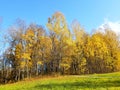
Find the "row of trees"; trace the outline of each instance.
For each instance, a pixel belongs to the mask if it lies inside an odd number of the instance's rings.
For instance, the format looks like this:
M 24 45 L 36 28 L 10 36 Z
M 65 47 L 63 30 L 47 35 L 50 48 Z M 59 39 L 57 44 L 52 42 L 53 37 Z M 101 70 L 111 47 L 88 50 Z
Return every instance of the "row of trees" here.
M 47 75 L 56 74 L 63 74 L 61 75 L 68 74 L 85 74 L 100 73 L 104 73 L 118 71 L 120 70 L 120 46 L 119 35 L 114 32 L 108 27 L 101 31 L 102 30 L 97 30 L 92 33 L 94 34 L 89 34 L 85 32 L 84 28 L 80 26 L 80 25 L 77 21 L 73 21 L 73 22 L 70 29 L 67 24 L 65 18 L 63 14 L 59 12 L 55 12 L 52 17 L 48 18 L 48 21 L 46 25 L 47 26 L 47 30 L 46 30 L 41 26 L 34 24 L 30 24 L 27 28 L 26 26 L 23 22 L 19 22 L 15 28 L 15 26 L 10 28 L 9 31 L 9 35 L 7 38 L 7 42 L 9 42 L 9 46 L 3 54 L 0 65 L 1 65 L 0 72 L 0 82 L 4 82 L 5 83 L 9 81 L 18 81 L 25 78 L 29 78 L 35 76 L 49 74 Z

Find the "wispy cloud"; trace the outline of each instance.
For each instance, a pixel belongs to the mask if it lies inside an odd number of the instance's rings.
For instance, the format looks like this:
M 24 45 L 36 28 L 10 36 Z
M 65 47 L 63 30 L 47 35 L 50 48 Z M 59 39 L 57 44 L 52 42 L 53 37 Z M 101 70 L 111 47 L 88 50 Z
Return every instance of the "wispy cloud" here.
M 117 33 L 120 33 L 120 21 L 113 22 L 108 20 L 109 19 L 104 19 L 104 21 L 98 28 L 98 29 L 102 29 L 101 30 L 106 28 L 106 27 L 111 29 L 112 30 Z

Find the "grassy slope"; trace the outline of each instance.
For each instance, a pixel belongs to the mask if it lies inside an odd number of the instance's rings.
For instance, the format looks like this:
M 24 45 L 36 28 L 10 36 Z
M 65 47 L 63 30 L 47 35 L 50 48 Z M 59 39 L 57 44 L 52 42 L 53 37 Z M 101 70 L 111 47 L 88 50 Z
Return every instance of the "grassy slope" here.
M 66 76 L 50 78 L 51 77 L 47 78 L 33 79 L 25 81 L 18 82 L 13 84 L 2 85 L 0 86 L 0 90 L 52 90 L 50 89 L 55 90 L 120 90 L 120 73 L 111 73 L 107 74 L 96 74 L 92 75 L 76 76 Z

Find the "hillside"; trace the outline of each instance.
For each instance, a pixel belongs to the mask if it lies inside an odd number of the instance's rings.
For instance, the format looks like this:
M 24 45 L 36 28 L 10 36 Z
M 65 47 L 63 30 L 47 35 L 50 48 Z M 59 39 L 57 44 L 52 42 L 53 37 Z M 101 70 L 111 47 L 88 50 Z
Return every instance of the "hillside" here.
M 32 79 L 19 82 L 12 84 L 1 85 L 0 88 L 0 90 L 120 90 L 120 73 L 118 72 L 116 73 L 100 74 L 84 75 L 79 75 L 67 76 L 51 77 L 32 78 Z

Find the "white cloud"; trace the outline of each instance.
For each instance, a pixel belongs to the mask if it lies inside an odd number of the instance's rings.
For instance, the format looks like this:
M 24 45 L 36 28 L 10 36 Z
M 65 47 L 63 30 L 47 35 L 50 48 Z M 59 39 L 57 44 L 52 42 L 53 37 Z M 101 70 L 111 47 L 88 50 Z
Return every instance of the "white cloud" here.
M 102 24 L 97 28 L 102 30 L 105 29 L 107 27 L 114 31 L 114 32 L 119 33 L 120 33 L 120 21 L 113 22 L 108 20 L 109 19 L 105 19 L 103 24 Z

